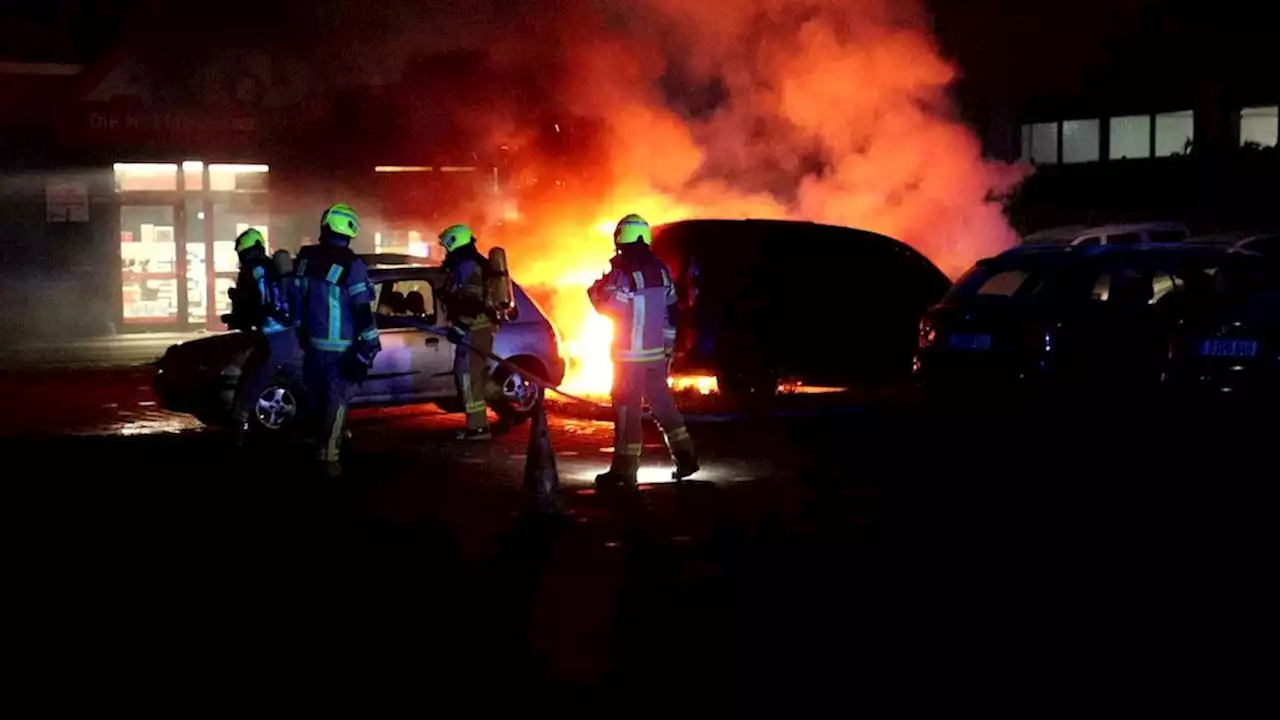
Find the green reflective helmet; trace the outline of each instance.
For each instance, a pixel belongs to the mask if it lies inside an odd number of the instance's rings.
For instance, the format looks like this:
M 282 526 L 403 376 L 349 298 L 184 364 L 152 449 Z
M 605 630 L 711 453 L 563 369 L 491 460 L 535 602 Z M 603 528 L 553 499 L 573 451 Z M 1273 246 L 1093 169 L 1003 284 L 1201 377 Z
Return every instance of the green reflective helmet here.
M 647 245 L 651 242 L 650 224 L 637 214 L 629 214 L 620 221 L 615 228 L 614 239 L 616 245 L 627 245 L 642 242 Z
M 439 238 L 440 242 L 447 252 L 452 252 L 467 245 L 472 244 L 475 240 L 474 236 L 471 230 L 467 225 L 460 224 L 449 227 L 439 234 Z
M 258 229 L 250 228 L 241 233 L 237 238 L 235 242 L 235 252 L 242 253 L 256 246 L 261 247 L 265 253 L 266 247 L 266 241 L 263 235 Z
M 358 234 L 360 225 L 358 216 L 352 208 L 344 204 L 335 204 L 327 209 L 322 216 L 321 223 L 321 231 L 327 230 L 353 240 Z

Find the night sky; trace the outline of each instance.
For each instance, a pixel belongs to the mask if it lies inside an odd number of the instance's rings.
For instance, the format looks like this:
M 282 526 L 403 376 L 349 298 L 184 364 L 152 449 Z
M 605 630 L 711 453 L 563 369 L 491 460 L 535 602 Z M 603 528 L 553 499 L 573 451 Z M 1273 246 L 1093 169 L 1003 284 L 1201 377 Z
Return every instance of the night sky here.
M 1266 3 L 1135 0 L 1074 0 L 1068 3 L 1028 2 L 1024 0 L 931 0 L 935 34 L 946 52 L 962 69 L 957 94 L 968 114 L 984 114 L 993 104 L 1020 108 L 1046 98 L 1069 98 L 1086 94 L 1117 95 L 1138 85 L 1176 91 L 1208 73 L 1255 86 L 1280 63 L 1274 51 L 1277 23 Z M 218 44 L 234 37 L 238 42 L 298 49 L 324 44 L 326 33 L 356 34 L 369 38 L 368 53 L 373 54 L 414 18 L 423 27 L 456 25 L 478 7 L 517 15 L 526 4 L 511 0 L 488 2 L 384 2 L 380 13 L 335 0 L 287 1 L 267 4 L 236 0 L 209 3 L 201 16 L 196 4 L 131 0 L 44 0 L 30 3 L 6 2 L 3 14 L 8 31 L 0 36 L 0 55 L 9 60 L 89 63 L 121 38 L 146 37 L 149 45 L 161 49 L 157 28 L 166 29 L 172 52 L 182 52 L 181 45 Z

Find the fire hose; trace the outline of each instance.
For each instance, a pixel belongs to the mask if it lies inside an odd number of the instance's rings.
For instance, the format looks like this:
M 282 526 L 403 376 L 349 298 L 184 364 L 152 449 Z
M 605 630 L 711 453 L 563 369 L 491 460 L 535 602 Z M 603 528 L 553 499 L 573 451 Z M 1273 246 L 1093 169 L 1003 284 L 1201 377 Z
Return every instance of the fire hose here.
M 525 367 L 516 364 L 491 352 L 482 349 L 462 339 L 457 343 L 495 363 L 505 369 L 527 379 L 544 390 L 549 390 L 567 399 L 603 410 L 611 410 L 611 406 L 600 403 L 566 392 L 546 378 L 540 376 Z M 440 337 L 452 342 L 446 330 L 413 317 L 391 317 L 383 320 L 391 320 L 390 324 L 415 328 Z

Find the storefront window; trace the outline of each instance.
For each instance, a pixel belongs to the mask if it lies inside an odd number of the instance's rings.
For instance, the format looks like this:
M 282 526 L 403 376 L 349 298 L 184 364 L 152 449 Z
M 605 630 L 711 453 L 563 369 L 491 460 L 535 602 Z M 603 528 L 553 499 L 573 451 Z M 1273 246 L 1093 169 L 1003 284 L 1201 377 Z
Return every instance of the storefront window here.
M 267 188 L 267 181 L 269 170 L 268 165 L 223 164 L 209 164 L 210 189 L 216 191 L 265 192 Z
M 192 191 L 198 191 L 203 189 L 203 179 L 204 163 L 200 161 L 184 161 L 182 164 L 183 180 L 183 186 L 185 190 Z
M 121 208 L 120 247 L 122 279 L 123 318 L 125 323 L 170 323 L 178 320 L 178 286 L 176 270 L 176 249 L 174 221 L 174 208 L 170 206 L 127 206 Z
M 174 163 L 117 163 L 113 166 L 117 191 L 176 191 L 178 187 L 178 165 Z
M 398 254 L 424 258 L 431 258 L 433 253 L 433 247 L 438 247 L 438 242 L 428 241 L 421 232 L 410 230 L 390 230 L 386 232 L 375 232 L 374 237 L 375 252 L 382 254 Z

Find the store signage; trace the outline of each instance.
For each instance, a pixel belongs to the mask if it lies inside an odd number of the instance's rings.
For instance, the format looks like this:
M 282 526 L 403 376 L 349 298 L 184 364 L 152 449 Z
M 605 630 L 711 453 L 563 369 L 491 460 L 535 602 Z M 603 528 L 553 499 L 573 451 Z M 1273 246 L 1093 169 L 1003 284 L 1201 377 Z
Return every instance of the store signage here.
M 46 219 L 48 223 L 89 222 L 89 206 L 87 185 L 83 182 L 59 182 L 51 181 L 46 184 Z

